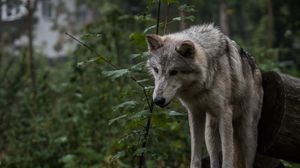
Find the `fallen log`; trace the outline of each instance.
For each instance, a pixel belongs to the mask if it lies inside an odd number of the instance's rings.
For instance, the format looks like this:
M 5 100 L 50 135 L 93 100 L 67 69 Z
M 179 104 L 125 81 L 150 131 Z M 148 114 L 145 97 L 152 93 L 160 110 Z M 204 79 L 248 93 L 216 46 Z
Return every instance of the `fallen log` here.
M 263 74 L 264 101 L 263 104 L 261 117 L 258 128 L 258 152 L 264 155 L 295 162 L 300 163 L 300 79 L 287 75 L 271 71 Z

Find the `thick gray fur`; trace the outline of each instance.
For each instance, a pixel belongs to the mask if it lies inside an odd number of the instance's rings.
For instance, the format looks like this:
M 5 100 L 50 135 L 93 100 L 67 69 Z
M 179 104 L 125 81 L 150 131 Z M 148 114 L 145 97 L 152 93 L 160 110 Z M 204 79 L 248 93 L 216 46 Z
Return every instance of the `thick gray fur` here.
M 153 35 L 148 35 L 147 39 L 149 51 L 149 55 L 148 66 L 155 79 L 155 88 L 153 94 L 154 99 L 159 97 L 165 99 L 165 103 L 159 106 L 166 106 L 174 98 L 178 98 L 188 112 L 191 138 L 191 168 L 201 168 L 201 156 L 202 147 L 205 141 L 206 145 L 211 161 L 211 168 L 252 168 L 256 151 L 257 141 L 257 126 L 260 116 L 263 94 L 261 73 L 255 63 L 254 59 L 238 45 L 221 32 L 220 30 L 211 24 L 195 26 L 180 32 L 163 36 Z

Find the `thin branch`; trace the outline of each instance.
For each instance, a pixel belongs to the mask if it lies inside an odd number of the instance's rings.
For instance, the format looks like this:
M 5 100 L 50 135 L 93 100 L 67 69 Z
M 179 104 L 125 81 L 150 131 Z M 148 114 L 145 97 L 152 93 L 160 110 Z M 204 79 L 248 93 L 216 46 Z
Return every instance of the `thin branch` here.
M 147 141 L 149 136 L 150 126 L 151 128 L 152 115 L 150 115 L 147 121 L 147 123 L 145 129 L 144 140 L 142 146 L 142 148 L 146 148 L 147 144 Z M 162 0 L 158 0 L 157 16 L 156 25 L 157 25 L 156 28 L 156 34 L 160 33 L 159 32 L 160 15 L 161 1 Z M 145 162 L 145 154 L 144 150 L 141 154 L 140 158 L 139 159 L 139 168 L 142 168 Z M 151 114 L 153 113 L 153 110 L 154 106 L 153 101 L 151 101 L 151 105 L 149 109 Z
M 168 24 L 168 20 L 170 5 L 170 3 L 168 3 L 166 9 L 167 7 L 166 12 L 166 14 L 164 24 L 164 34 L 166 34 L 166 32 Z
M 97 56 L 96 59 L 91 59 L 85 62 L 85 63 L 99 60 L 103 60 L 106 63 L 113 67 L 116 70 L 121 68 L 111 62 L 111 60 L 109 60 L 99 54 L 96 50 L 91 47 L 74 36 L 66 32 L 65 33 L 65 34 L 78 43 L 86 48 Z M 150 101 L 147 95 L 147 92 L 144 85 L 139 82 L 138 81 L 136 78 L 130 75 L 130 79 L 132 80 L 143 89 L 143 92 L 146 99 L 149 110 L 152 109 Z
M 30 0 L 29 2 L 28 0 L 28 9 L 27 7 L 28 13 L 27 27 L 28 35 L 27 33 L 28 39 L 28 67 L 31 80 L 32 88 L 34 89 L 36 86 L 36 77 L 35 62 L 34 57 L 33 40 L 33 16 L 34 12 L 33 9 L 33 5 Z M 35 95 L 35 90 L 34 93 Z
M 64 33 L 72 39 L 79 43 L 81 45 L 85 47 L 90 51 L 96 55 L 97 57 L 97 59 L 93 61 L 96 61 L 98 59 L 102 60 L 113 67 L 113 68 L 117 70 L 118 69 L 120 69 L 117 66 L 112 63 L 111 64 L 111 60 L 109 60 L 102 56 L 95 50 L 91 47 L 78 39 L 72 35 L 66 32 Z
M 157 19 L 156 34 L 159 34 L 159 29 L 160 15 L 161 1 L 162 0 L 158 0 L 158 3 L 157 16 L 156 20 Z

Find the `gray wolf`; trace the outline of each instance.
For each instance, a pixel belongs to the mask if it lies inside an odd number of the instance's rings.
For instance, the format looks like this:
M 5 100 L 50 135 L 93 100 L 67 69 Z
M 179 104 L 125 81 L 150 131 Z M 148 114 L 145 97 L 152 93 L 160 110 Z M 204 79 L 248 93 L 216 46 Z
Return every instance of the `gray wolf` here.
M 155 86 L 153 94 L 153 99 L 155 104 L 161 107 L 168 105 L 176 97 L 188 111 L 191 141 L 191 159 L 190 168 L 201 168 L 201 155 L 202 147 L 205 141 L 211 162 L 211 168 L 252 168 L 255 156 L 257 143 L 257 126 L 260 116 L 263 94 L 261 73 L 254 60 L 249 54 L 212 24 L 205 24 L 207 25 L 194 26 L 180 32 L 175 33 L 162 36 L 151 34 L 146 36 L 149 54 L 148 59 L 148 66 L 155 79 Z

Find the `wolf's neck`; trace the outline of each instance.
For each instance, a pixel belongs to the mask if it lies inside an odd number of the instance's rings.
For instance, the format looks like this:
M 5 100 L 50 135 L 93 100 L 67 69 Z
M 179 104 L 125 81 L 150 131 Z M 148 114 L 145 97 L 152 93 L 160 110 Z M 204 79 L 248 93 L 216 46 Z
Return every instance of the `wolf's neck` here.
M 209 91 L 205 90 L 198 90 L 198 91 L 194 89 L 189 89 L 189 90 L 179 96 L 178 97 L 178 98 L 183 106 L 189 110 L 189 111 L 193 111 L 194 109 L 198 109 L 198 110 L 202 108 L 207 108 L 205 107 L 206 105 L 204 104 L 208 104 L 206 102 L 209 95 Z

